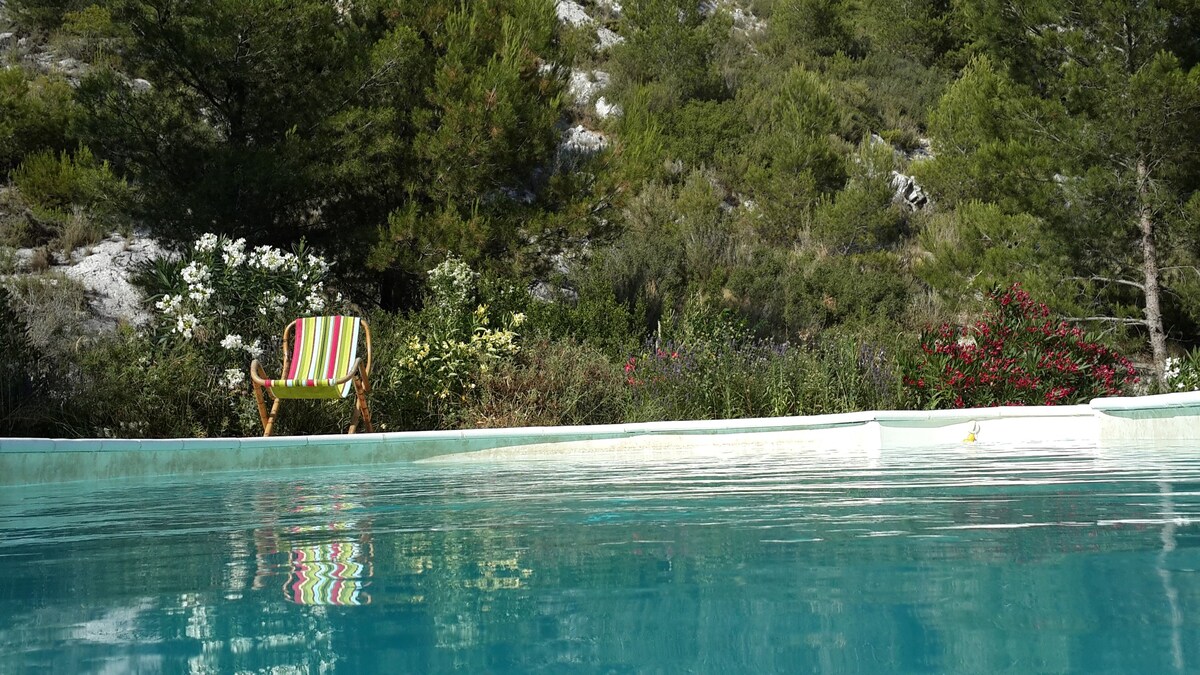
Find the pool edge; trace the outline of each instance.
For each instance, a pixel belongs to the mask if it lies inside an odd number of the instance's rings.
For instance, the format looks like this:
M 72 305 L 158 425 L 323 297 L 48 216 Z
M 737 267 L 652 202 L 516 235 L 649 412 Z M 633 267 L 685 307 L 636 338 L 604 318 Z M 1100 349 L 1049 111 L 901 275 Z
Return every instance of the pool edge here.
M 603 442 L 637 448 L 639 439 L 686 436 L 693 445 L 702 436 L 721 436 L 726 443 L 736 436 L 784 432 L 790 439 L 854 450 L 882 450 L 961 442 L 970 437 L 981 443 L 1029 443 L 1080 442 L 1102 445 L 1134 441 L 1164 443 L 1200 441 L 1200 391 L 1140 397 L 1101 398 L 1080 405 L 924 411 L 873 411 L 793 417 L 665 422 L 567 427 L 538 427 L 258 438 L 166 439 L 76 439 L 0 438 L 0 486 L 165 475 L 191 475 L 222 471 L 287 469 L 336 466 L 364 466 L 413 462 L 441 456 L 537 447 L 540 454 L 558 445 Z

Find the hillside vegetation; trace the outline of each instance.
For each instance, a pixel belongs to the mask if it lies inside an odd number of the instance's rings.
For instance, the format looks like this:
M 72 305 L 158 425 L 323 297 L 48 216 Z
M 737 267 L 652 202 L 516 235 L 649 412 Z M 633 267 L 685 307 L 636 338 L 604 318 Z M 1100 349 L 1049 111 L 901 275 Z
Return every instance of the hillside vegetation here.
M 0 433 L 122 436 L 256 434 L 258 418 L 243 374 L 251 356 L 276 364 L 280 330 L 295 315 L 337 311 L 367 316 L 375 333 L 374 418 L 388 430 L 802 414 L 885 408 L 1077 402 L 1096 395 L 1189 389 L 1200 383 L 1200 281 L 1200 3 L 1190 1 L 696 0 L 420 0 L 10 0 L 0 9 L 0 239 Z M 174 252 L 137 271 L 150 322 L 113 331 L 86 330 L 87 297 L 56 268 L 81 246 L 136 229 Z M 281 420 L 285 432 L 332 432 L 349 416 L 350 405 L 314 404 Z

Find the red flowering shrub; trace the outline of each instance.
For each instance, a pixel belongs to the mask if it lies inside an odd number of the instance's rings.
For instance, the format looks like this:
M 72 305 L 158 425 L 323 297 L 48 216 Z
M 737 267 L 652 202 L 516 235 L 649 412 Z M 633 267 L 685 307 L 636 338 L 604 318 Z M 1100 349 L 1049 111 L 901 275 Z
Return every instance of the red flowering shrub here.
M 1096 397 L 1119 395 L 1138 380 L 1135 370 L 1127 359 L 1068 323 L 1050 319 L 1048 306 L 1033 300 L 1018 284 L 989 294 L 996 308 L 971 326 L 953 327 L 948 324 L 922 332 L 921 345 L 923 356 L 903 366 L 903 385 L 920 406 L 930 408 L 954 408 L 1011 405 L 1051 405 L 1084 402 Z

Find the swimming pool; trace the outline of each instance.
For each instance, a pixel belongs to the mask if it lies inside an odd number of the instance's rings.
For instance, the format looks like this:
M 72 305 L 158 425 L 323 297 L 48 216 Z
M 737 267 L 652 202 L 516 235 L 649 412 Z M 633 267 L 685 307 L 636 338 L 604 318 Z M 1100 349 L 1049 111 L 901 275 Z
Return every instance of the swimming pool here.
M 0 672 L 809 672 L 1195 672 L 1200 666 L 1200 448 L 1189 445 L 1155 447 L 977 447 L 955 444 L 866 456 L 829 449 L 699 448 L 659 454 L 606 452 L 521 459 L 456 456 L 410 464 L 9 487 L 0 493 Z

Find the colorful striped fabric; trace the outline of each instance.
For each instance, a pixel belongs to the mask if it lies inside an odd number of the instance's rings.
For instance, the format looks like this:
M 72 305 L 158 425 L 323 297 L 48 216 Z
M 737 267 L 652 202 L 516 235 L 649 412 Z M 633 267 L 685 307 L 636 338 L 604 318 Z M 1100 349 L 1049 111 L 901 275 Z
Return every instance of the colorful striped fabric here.
M 351 380 L 337 386 L 333 383 L 349 374 L 357 354 L 360 319 L 356 317 L 331 316 L 301 318 L 296 321 L 294 343 L 289 370 L 286 379 L 267 380 L 265 386 L 270 389 L 275 397 L 283 399 L 314 398 L 343 398 L 350 392 L 352 385 Z

